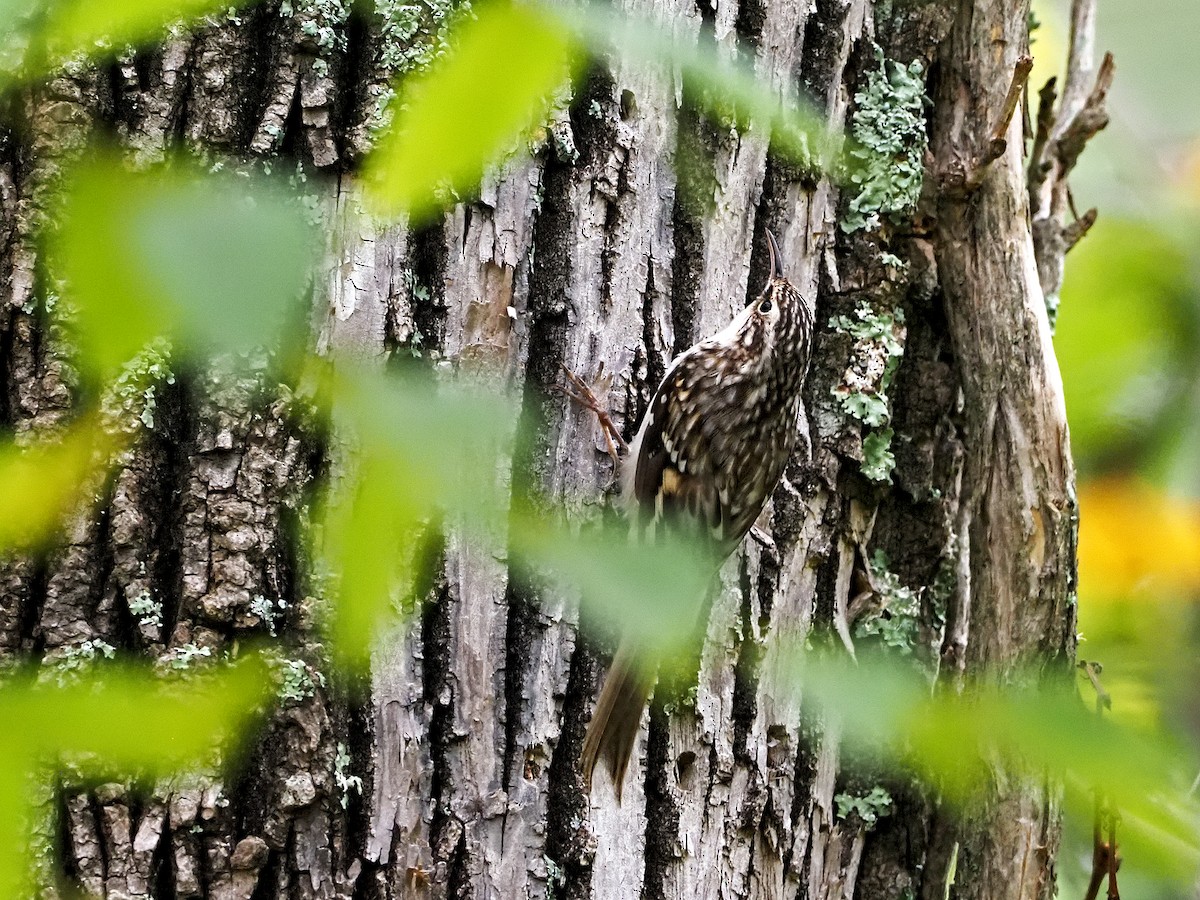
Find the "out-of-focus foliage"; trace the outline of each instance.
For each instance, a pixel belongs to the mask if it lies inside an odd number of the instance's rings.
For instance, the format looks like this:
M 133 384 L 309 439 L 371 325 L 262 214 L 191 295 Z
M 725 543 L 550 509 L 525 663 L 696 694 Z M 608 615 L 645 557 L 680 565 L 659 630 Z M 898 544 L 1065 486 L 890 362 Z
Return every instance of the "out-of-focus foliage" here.
M 1194 757 L 1182 744 L 1153 727 L 1122 726 L 1098 716 L 1081 703 L 1069 680 L 1048 683 L 1015 675 L 1007 688 L 981 682 L 961 692 L 930 692 L 928 681 L 916 668 L 897 665 L 895 656 L 863 656 L 856 664 L 841 657 L 830 659 L 801 654 L 795 661 L 807 700 L 821 706 L 856 751 L 874 756 L 888 766 L 924 775 L 949 801 L 965 803 L 975 799 L 997 759 L 1015 761 L 1036 779 L 1038 772 L 1054 772 L 1065 778 L 1067 811 L 1081 820 L 1089 821 L 1097 788 L 1124 816 L 1123 845 L 1144 864 L 1173 879 L 1189 879 L 1200 864 L 1200 813 L 1186 798 Z
M 1193 36 L 1200 27 L 1200 7 L 1191 0 L 1099 0 L 1097 48 L 1114 52 L 1118 72 L 1109 101 L 1112 123 L 1086 150 L 1071 184 L 1077 208 L 1099 207 L 1099 222 L 1069 256 L 1055 343 L 1063 374 L 1074 455 L 1080 472 L 1079 657 L 1103 663 L 1102 681 L 1111 698 L 1113 719 L 1171 732 L 1193 749 L 1200 743 L 1200 713 L 1194 693 L 1200 677 L 1200 314 L 1200 111 L 1181 99 L 1180 88 L 1200 77 Z M 1194 896 L 1194 890 L 1160 878 L 1157 867 L 1126 846 L 1120 879 L 1123 896 L 1162 900 Z M 1081 897 L 1091 863 L 1090 822 L 1075 819 L 1060 867 L 1060 897 Z M 1040 2 L 1034 55 L 1057 62 L 1064 58 L 1069 2 Z M 1034 90 L 1052 73 L 1052 65 L 1035 71 Z
M 398 91 L 392 125 L 381 138 L 368 168 L 368 180 L 377 208 L 394 213 L 401 210 L 418 219 L 434 213 L 446 198 L 477 184 L 484 164 L 519 150 L 518 141 L 531 135 L 554 101 L 562 99 L 587 50 L 600 55 L 613 50 L 648 64 L 674 66 L 708 113 L 726 126 L 765 127 L 771 130 L 773 150 L 802 165 L 816 165 L 814 154 L 824 150 L 824 128 L 798 103 L 785 107 L 741 60 L 730 60 L 707 45 L 697 47 L 671 39 L 654 26 L 616 14 L 597 3 L 568 10 L 547 6 L 531 7 L 497 2 L 477 6 L 477 14 L 453 35 L 454 50 L 438 60 L 428 73 Z M 503 60 L 503 91 L 496 91 L 496 60 Z
M 154 39 L 164 34 L 171 25 L 194 20 L 204 15 L 235 10 L 250 0 L 123 0 L 119 2 L 95 2 L 91 0 L 57 0 L 51 4 L 44 0 L 0 0 L 0 87 L 15 77 L 36 78 L 67 61 Z
M 168 335 L 181 358 L 236 354 L 261 346 L 279 348 L 283 376 L 302 386 L 315 416 L 352 449 L 310 526 L 312 549 L 331 608 L 328 632 L 335 659 L 345 666 L 364 666 L 382 621 L 413 611 L 429 547 L 446 537 L 479 556 L 514 557 L 515 568 L 579 596 L 597 611 L 655 638 L 656 656 L 688 637 L 713 566 L 701 551 L 666 536 L 656 546 L 630 546 L 623 526 L 580 522 L 548 504 L 512 504 L 529 486 L 511 486 L 508 450 L 518 418 L 510 398 L 470 391 L 442 372 L 404 380 L 303 358 L 280 324 L 303 300 L 318 254 L 302 208 L 278 186 L 247 174 L 200 170 L 179 159 L 147 172 L 129 173 L 115 151 L 101 151 L 67 178 L 46 268 L 64 297 L 61 312 L 77 336 L 80 368 L 102 383 L 159 335 Z M 1198 383 L 1188 364 L 1196 339 L 1195 249 L 1179 237 L 1186 230 L 1128 217 L 1098 227 L 1072 259 L 1058 336 L 1081 467 L 1083 656 L 1106 662 L 1105 682 L 1114 698 L 1112 721 L 1099 719 L 1069 693 L 968 690 L 961 695 L 936 693 L 908 661 L 843 668 L 806 656 L 795 683 L 854 739 L 874 749 L 891 770 L 923 774 L 949 799 L 965 799 L 996 754 L 1066 780 L 1071 807 L 1084 821 L 1097 786 L 1123 810 L 1126 859 L 1178 876 L 1194 872 L 1200 830 L 1186 791 L 1194 759 L 1177 724 L 1186 709 L 1176 676 L 1194 664 L 1198 518 L 1191 501 L 1166 492 L 1199 485 L 1188 473 Z M 449 40 L 451 49 L 418 84 L 397 86 L 401 104 L 371 166 L 375 194 L 384 206 L 427 216 L 442 193 L 469 190 L 486 165 L 535 134 L 583 53 L 623 52 L 676 70 L 712 116 L 725 123 L 772 129 L 773 147 L 804 163 L 829 163 L 819 131 L 742 66 L 705 46 L 680 46 L 656 30 L 595 9 L 564 13 L 500 4 L 481 7 Z M 197 680 L 165 682 L 145 672 L 76 672 L 65 685 L 0 684 L 0 894 L 19 897 L 25 873 L 21 849 L 30 773 L 64 755 L 83 771 L 155 771 L 196 762 L 241 729 L 262 703 L 269 680 L 255 663 Z M 98 414 L 84 413 L 51 444 L 0 448 L 0 552 L 36 545 L 67 515 L 85 509 L 122 442 Z M 26 75 L 60 56 L 90 54 L 160 34 L 171 22 L 215 8 L 197 0 L 57 4 L 48 16 L 40 4 L 0 0 L 0 69 L 25 45 L 42 48 L 24 59 Z M 1156 665 L 1127 651 L 1156 647 Z M 507 60 L 504 80 L 489 68 L 493 56 Z M 1177 605 L 1128 606 L 1152 596 Z
M 335 651 L 343 665 L 366 667 L 379 625 L 399 605 L 409 612 L 424 562 L 420 554 L 431 533 L 441 531 L 444 519 L 466 529 L 474 539 L 493 539 L 503 528 L 507 494 L 500 467 L 518 412 L 507 398 L 465 391 L 451 383 L 440 386 L 426 377 L 402 379 L 352 368 L 340 371 L 320 370 L 336 429 L 352 445 L 352 471 L 342 478 L 326 504 L 318 544 L 313 549 L 329 579 L 335 601 L 331 629 Z
M 1110 468 L 1153 462 L 1180 423 L 1179 411 L 1188 404 L 1194 376 L 1188 372 L 1191 350 L 1197 340 L 1191 313 L 1187 308 L 1188 258 L 1176 241 L 1151 223 L 1127 219 L 1103 219 L 1073 253 L 1063 296 L 1071 311 L 1058 322 L 1056 348 L 1066 379 L 1072 437 L 1079 454 L 1079 464 L 1085 479 Z
M 581 56 L 569 31 L 559 19 L 542 14 L 536 7 L 495 3 L 481 6 L 477 17 L 457 32 L 457 48 L 434 65 L 430 72 L 398 97 L 399 111 L 373 155 L 371 183 L 380 206 L 389 210 L 404 209 L 419 217 L 437 208 L 436 188 L 462 190 L 478 179 L 482 163 L 497 156 L 542 119 L 555 91 L 568 80 Z
M 318 246 L 314 229 L 307 224 L 299 202 L 265 179 L 226 173 L 202 173 L 178 159 L 171 168 L 144 173 L 127 172 L 114 152 L 101 152 L 74 173 L 57 218 L 59 225 L 48 248 L 75 312 L 82 363 L 97 374 L 111 375 L 158 335 L 185 334 L 190 352 L 242 352 L 274 342 L 286 309 L 292 309 L 310 277 Z
M 261 348 L 276 348 L 282 373 L 306 389 L 314 417 L 353 447 L 351 469 L 338 475 L 309 529 L 320 582 L 330 604 L 328 629 L 334 660 L 352 668 L 365 665 L 381 621 L 412 611 L 430 540 L 446 531 L 486 553 L 515 554 L 528 576 L 549 579 L 614 620 L 638 622 L 649 654 L 662 655 L 692 631 L 713 565 L 682 541 L 665 536 L 653 547 L 630 548 L 625 526 L 596 524 L 583 531 L 548 504 L 512 508 L 506 461 L 518 413 L 509 399 L 469 392 L 447 379 L 402 380 L 302 358 L 303 347 L 281 325 L 302 303 L 320 252 L 304 206 L 279 185 L 232 163 L 207 161 L 203 169 L 180 155 L 148 170 L 130 170 L 116 148 L 99 147 L 65 175 L 44 248 L 56 316 L 68 326 L 87 397 L 103 397 L 148 347 L 172 346 L 179 364 L 210 363 Z M 780 148 L 807 152 L 806 122 L 758 84 L 749 69 L 605 12 L 579 11 L 569 20 L 538 7 L 484 3 L 449 36 L 450 51 L 412 86 L 398 85 L 394 120 L 369 165 L 373 193 L 382 206 L 417 217 L 435 212 L 440 197 L 471 189 L 488 164 L 546 133 L 537 129 L 588 49 L 606 54 L 617 44 L 658 64 L 675 64 L 715 117 L 777 129 Z M 198 762 L 240 727 L 261 704 L 268 677 L 245 666 L 183 686 L 149 673 L 88 663 L 43 686 L 0 683 L 0 802 L 0 895 L 27 893 L 23 832 L 32 817 L 27 790 L 36 768 L 65 758 L 80 772 L 144 774 Z M 40 546 L 102 495 L 107 472 L 138 430 L 123 427 L 106 407 L 41 440 L 6 444 L 0 454 L 0 553 Z M 120 0 L 104 4 L 0 0 L 0 86 L 159 36 L 176 23 L 236 7 L 199 0 Z M 497 80 L 493 62 L 505 58 L 504 78 Z
M 10 441 L 0 444 L 0 553 L 6 548 L 33 548 L 42 544 L 61 523 L 64 516 L 79 504 L 87 490 L 103 472 L 116 440 L 100 427 L 96 416 L 80 418 L 61 434 L 23 446 Z
M 1174 496 L 1140 477 L 1110 477 L 1085 481 L 1080 490 L 1080 502 L 1087 515 L 1080 547 L 1080 589 L 1084 596 L 1100 602 L 1136 596 L 1170 598 L 1188 597 L 1200 589 L 1200 504 L 1184 497 Z
M 33 780 L 45 777 L 46 767 L 67 766 L 78 779 L 110 777 L 115 773 L 134 773 L 150 777 L 206 762 L 218 745 L 230 752 L 268 699 L 273 686 L 261 660 L 251 656 L 223 670 L 180 681 L 163 681 L 144 669 L 111 666 L 64 681 L 22 681 L 11 675 L 0 690 L 0 821 L 0 897 L 30 897 L 27 828 L 31 825 Z

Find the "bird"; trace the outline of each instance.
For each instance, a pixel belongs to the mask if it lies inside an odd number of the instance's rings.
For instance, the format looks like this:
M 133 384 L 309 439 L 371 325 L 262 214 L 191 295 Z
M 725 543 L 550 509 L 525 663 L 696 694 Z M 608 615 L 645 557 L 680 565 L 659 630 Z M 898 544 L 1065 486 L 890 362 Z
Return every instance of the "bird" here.
M 777 485 L 798 442 L 803 386 L 810 356 L 815 309 L 782 273 L 782 259 L 775 237 L 767 230 L 769 272 L 763 291 L 719 331 L 674 358 L 652 398 L 638 430 L 619 464 L 620 501 L 636 539 L 651 540 L 657 528 L 668 528 L 699 536 L 715 574 L 723 561 L 737 549 Z M 618 803 L 644 710 L 656 680 L 654 661 L 643 658 L 638 636 L 623 634 L 584 737 L 579 767 L 590 790 L 597 762 L 605 759 L 616 788 Z M 566 392 L 598 414 L 602 425 L 624 445 L 611 420 L 578 378 L 567 372 L 579 394 Z

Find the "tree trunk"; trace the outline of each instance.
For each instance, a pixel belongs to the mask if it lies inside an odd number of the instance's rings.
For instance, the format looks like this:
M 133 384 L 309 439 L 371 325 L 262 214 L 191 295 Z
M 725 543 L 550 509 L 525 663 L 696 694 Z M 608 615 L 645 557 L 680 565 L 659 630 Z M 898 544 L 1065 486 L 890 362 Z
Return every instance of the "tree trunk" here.
M 512 467 L 582 520 L 600 513 L 613 471 L 593 419 L 553 392 L 563 364 L 588 376 L 602 363 L 613 378 L 606 400 L 629 436 L 672 356 L 723 325 L 764 283 L 764 229 L 778 234 L 792 282 L 816 299 L 818 336 L 805 392 L 808 437 L 761 521 L 773 542 L 749 539 L 723 570 L 693 685 L 662 684 L 647 716 L 621 805 L 601 778 L 589 800 L 577 770 L 582 737 L 613 644 L 602 628 L 580 631 L 578 599 L 510 578 L 507 565 L 447 534 L 424 607 L 378 647 L 367 703 L 315 675 L 325 665 L 312 611 L 317 585 L 297 545 L 317 478 L 333 464 L 296 422 L 266 360 L 187 374 L 156 387 L 156 409 L 97 506 L 78 511 L 53 553 L 0 561 L 0 653 L 54 662 L 95 640 L 151 658 L 225 648 L 264 629 L 273 608 L 299 688 L 275 711 L 247 761 L 160 784 L 63 785 L 48 840 L 61 846 L 60 877 L 100 897 L 943 898 L 1012 898 L 1053 897 L 1059 817 L 1054 784 L 1000 772 L 967 813 L 947 808 L 911 781 L 844 760 L 837 730 L 808 708 L 780 658 L 807 638 L 858 639 L 862 612 L 852 603 L 878 549 L 899 583 L 919 592 L 915 655 L 951 684 L 965 672 L 1068 665 L 1073 658 L 1074 474 L 1031 227 L 1019 113 L 1000 157 L 978 168 L 1019 56 L 1028 50 L 1027 5 L 1019 0 L 755 0 L 711 6 L 640 0 L 628 5 L 688 40 L 711 28 L 721 51 L 747 53 L 763 81 L 782 93 L 796 80 L 835 132 L 862 129 L 874 104 L 895 113 L 908 78 L 924 88 L 914 133 L 882 174 L 925 170 L 919 205 L 894 204 L 849 232 L 857 187 L 775 159 L 762 129 L 713 124 L 667 69 L 617 60 L 593 65 L 533 158 L 511 162 L 431 227 L 373 224 L 359 212 L 354 167 L 368 146 L 381 91 L 391 76 L 433 54 L 447 5 L 429 0 L 401 18 L 386 2 L 347 17 L 339 4 L 267 3 L 117 60 L 8 96 L 0 136 L 0 421 L 22 437 L 51 432 L 69 416 L 74 394 L 69 346 L 50 312 L 37 238 L 61 169 L 97 133 L 114 133 L 140 162 L 161 158 L 172 140 L 245 158 L 299 160 L 329 226 L 313 335 L 317 350 L 378 360 L 414 354 L 509 378 L 524 394 Z M 846 397 L 878 398 L 886 387 L 895 464 L 888 481 L 884 429 L 847 414 Z M 835 794 L 862 795 L 882 782 L 894 806 L 874 824 L 837 808 Z M 871 338 L 848 329 L 861 306 L 887 327 Z M 885 367 L 889 348 L 904 351 L 893 380 Z

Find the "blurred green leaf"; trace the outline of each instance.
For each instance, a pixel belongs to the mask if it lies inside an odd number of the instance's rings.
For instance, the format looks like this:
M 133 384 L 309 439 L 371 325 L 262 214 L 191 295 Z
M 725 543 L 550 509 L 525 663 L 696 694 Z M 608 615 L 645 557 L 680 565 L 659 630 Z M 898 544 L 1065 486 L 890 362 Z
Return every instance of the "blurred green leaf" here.
M 365 666 L 380 624 L 407 602 L 423 562 L 418 555 L 427 531 L 440 529 L 444 516 L 476 539 L 502 537 L 508 500 L 506 478 L 507 462 L 517 410 L 502 395 L 414 378 L 400 379 L 369 372 L 345 370 L 333 377 L 330 385 L 335 431 L 354 446 L 354 471 L 340 482 L 322 516 L 319 551 L 325 567 L 335 578 L 336 603 L 332 628 L 334 650 L 342 663 L 352 667 Z
M 1097 788 L 1121 811 L 1127 838 L 1138 845 L 1142 862 L 1182 880 L 1193 876 L 1200 861 L 1200 806 L 1185 793 L 1198 761 L 1166 731 L 1123 727 L 1085 707 L 1069 681 L 1054 688 L 1033 688 L 1033 681 L 1016 678 L 1011 686 L 971 684 L 958 693 L 943 689 L 935 693 L 921 674 L 901 662 L 861 655 L 859 664 L 799 653 L 794 658 L 796 684 L 802 685 L 806 700 L 822 707 L 851 745 L 882 759 L 887 766 L 912 766 L 937 786 L 939 793 L 955 804 L 974 803 L 996 775 L 998 762 L 1026 775 L 1064 781 L 1069 811 L 1088 820 Z
M 554 93 L 572 73 L 577 56 L 569 33 L 558 20 L 537 7 L 498 1 L 476 7 L 477 18 L 468 21 L 450 38 L 454 48 L 421 79 L 399 95 L 393 124 L 379 141 L 367 171 L 376 204 L 389 211 L 404 209 L 417 218 L 428 214 L 437 207 L 435 193 L 442 184 L 461 190 L 480 178 L 484 166 L 508 148 L 544 116 Z
M 157 335 L 182 336 L 181 349 L 241 352 L 274 342 L 286 308 L 297 303 L 310 278 L 311 265 L 317 257 L 314 231 L 306 223 L 298 204 L 265 180 L 253 180 L 232 174 L 202 174 L 183 164 L 146 173 L 130 173 L 116 157 L 101 153 L 73 174 L 60 214 L 61 226 L 50 242 L 56 272 L 67 279 L 69 296 L 77 308 L 83 364 L 92 370 L 109 376 Z
M 332 645 L 338 662 L 354 670 L 369 666 L 372 644 L 385 618 L 396 613 L 396 607 L 407 596 L 414 578 L 415 550 L 422 523 L 404 495 L 403 487 L 411 482 L 411 472 L 384 455 L 359 458 L 355 477 L 346 480 L 323 514 L 320 551 L 326 569 L 336 580 L 331 587 L 336 598 L 331 626 Z
M 708 554 L 706 546 L 662 529 L 653 543 L 631 541 L 628 522 L 617 520 L 576 533 L 555 511 L 516 509 L 511 519 L 510 546 L 525 566 L 531 566 L 549 576 L 560 588 L 578 592 L 590 611 L 636 641 L 649 668 L 685 652 L 695 635 L 702 611 L 707 609 L 706 598 L 721 561 Z
M 60 0 L 51 6 L 52 13 L 47 26 L 48 43 L 62 56 L 81 51 L 94 51 L 97 42 L 102 41 L 110 45 L 135 44 L 159 37 L 170 24 L 183 20 L 192 20 L 207 14 L 236 9 L 247 4 L 248 0 L 102 0 Z
M 799 165 L 810 165 L 821 160 L 829 132 L 821 118 L 803 102 L 795 102 L 798 92 L 792 84 L 769 86 L 755 72 L 751 61 L 718 45 L 703 33 L 700 41 L 679 38 L 663 25 L 618 11 L 607 3 L 588 3 L 557 12 L 575 31 L 591 53 L 602 57 L 614 53 L 651 66 L 677 66 L 687 86 L 706 110 L 717 120 L 733 119 L 742 128 L 753 122 L 770 130 L 772 150 Z
M 31 819 L 30 802 L 31 798 L 29 781 L 35 765 L 34 756 L 11 733 L 0 737 L 0 897 L 32 897 L 29 864 L 25 851 L 30 838 L 29 828 Z
M 0 690 L 0 716 L 33 754 L 79 754 L 78 764 L 102 773 L 107 769 L 140 770 L 155 773 L 172 771 L 182 765 L 201 760 L 219 739 L 237 736 L 242 727 L 272 697 L 272 683 L 265 663 L 252 655 L 223 671 L 193 675 L 186 681 L 162 680 L 145 668 L 115 666 L 99 667 L 89 677 L 59 685 L 8 686 Z
M 351 666 L 365 665 L 381 621 L 406 602 L 419 575 L 430 530 L 452 529 L 461 540 L 477 543 L 481 553 L 513 553 L 517 570 L 533 567 L 568 589 L 579 592 L 594 613 L 643 638 L 643 652 L 652 662 L 671 656 L 691 639 L 718 563 L 686 541 L 661 533 L 653 545 L 630 543 L 628 525 L 621 520 L 577 534 L 554 507 L 510 506 L 510 443 L 519 412 L 502 396 L 458 383 L 389 378 L 372 373 L 343 372 L 336 376 L 331 393 L 336 429 L 354 448 L 355 470 L 342 480 L 323 515 L 319 537 L 324 567 L 336 576 L 333 631 L 335 651 Z
M 1184 389 L 1182 360 L 1190 353 L 1188 335 L 1191 330 L 1181 299 L 1189 289 L 1187 262 L 1181 247 L 1165 233 L 1138 222 L 1103 217 L 1070 255 L 1054 344 L 1062 368 L 1072 440 L 1083 472 L 1114 464 L 1125 467 L 1161 439 L 1164 425 L 1170 425 Z
M 65 515 L 83 499 L 83 492 L 96 487 L 94 476 L 106 466 L 117 445 L 116 439 L 104 431 L 92 416 L 74 423 L 66 432 L 25 447 L 10 442 L 0 446 L 0 551 L 10 548 L 30 548 L 45 542 L 60 525 Z
M 249 721 L 271 697 L 273 687 L 264 663 L 253 656 L 224 671 L 181 681 L 162 682 L 145 669 L 116 667 L 69 685 L 10 682 L 0 688 L 0 722 L 4 722 L 0 751 L 0 897 L 29 897 L 25 831 L 31 818 L 29 786 L 37 767 L 65 754 L 77 769 L 96 776 L 111 777 L 117 773 L 157 776 L 206 759 L 220 742 L 243 736 Z
M 235 10 L 247 4 L 246 0 L 66 0 L 0 0 L 0 82 L 18 72 L 25 79 L 37 78 L 72 59 L 113 54 L 115 48 L 145 43 L 162 37 L 173 24 L 191 22 L 205 15 Z

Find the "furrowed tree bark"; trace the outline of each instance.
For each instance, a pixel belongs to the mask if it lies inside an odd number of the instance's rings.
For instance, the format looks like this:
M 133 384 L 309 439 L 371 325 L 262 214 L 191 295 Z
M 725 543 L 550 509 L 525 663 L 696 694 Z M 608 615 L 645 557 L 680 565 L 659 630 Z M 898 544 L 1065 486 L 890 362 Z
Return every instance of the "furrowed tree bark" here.
M 330 238 L 314 292 L 312 346 L 322 354 L 439 364 L 521 393 L 511 484 L 531 484 L 583 525 L 602 514 L 613 471 L 593 418 L 553 392 L 564 364 L 586 377 L 605 364 L 609 408 L 629 436 L 672 356 L 728 321 L 765 279 L 764 229 L 778 234 L 792 282 L 816 299 L 818 334 L 805 396 L 807 439 L 760 522 L 773 543 L 751 539 L 725 567 L 693 675 L 659 686 L 621 805 L 601 778 L 589 799 L 576 768 L 583 735 L 614 639 L 569 596 L 446 533 L 433 550 L 437 571 L 421 609 L 380 642 L 364 701 L 328 671 L 314 614 L 320 587 L 298 546 L 319 482 L 346 463 L 306 427 L 267 355 L 176 374 L 95 504 L 76 511 L 52 552 L 0 559 L 0 655 L 53 667 L 101 642 L 133 654 L 176 660 L 275 629 L 299 690 L 281 701 L 245 760 L 158 784 L 60 785 L 48 793 L 41 868 L 48 897 L 74 886 L 107 898 L 925 898 L 960 897 L 1051 898 L 1060 821 L 1056 786 L 1003 768 L 967 810 L 950 809 L 908 777 L 845 758 L 837 729 L 806 705 L 785 656 L 807 639 L 843 654 L 841 636 L 853 641 L 868 558 L 882 549 L 898 582 L 920 593 L 918 653 L 951 691 L 964 678 L 1063 673 L 1073 660 L 1075 502 L 1061 391 L 1040 272 L 1060 273 L 1066 241 L 1034 240 L 1028 197 L 1065 195 L 1065 167 L 1027 179 L 1020 110 L 1006 131 L 1006 149 L 976 172 L 1020 56 L 1028 52 L 1027 4 L 1014 0 L 673 2 L 632 0 L 625 6 L 689 42 L 710 31 L 720 52 L 747 54 L 765 85 L 789 98 L 797 89 L 836 133 L 853 132 L 882 59 L 919 73 L 924 186 L 916 208 L 881 214 L 864 229 L 843 229 L 854 187 L 776 158 L 759 123 L 742 130 L 710 121 L 669 67 L 596 59 L 533 157 L 508 162 L 433 226 L 373 223 L 360 212 L 356 175 L 385 85 L 434 46 L 448 7 L 431 1 L 400 23 L 385 5 L 267 4 L 185 31 L 152 48 L 7 94 L 0 123 L 0 422 L 25 441 L 68 422 L 76 392 L 69 337 L 61 328 L 37 241 L 62 170 L 98 134 L 114 135 L 138 165 L 162 160 L 172 144 L 301 171 Z M 871 429 L 845 411 L 847 391 L 873 396 L 887 387 L 895 464 L 889 482 L 869 479 Z M 903 311 L 891 337 L 904 352 L 891 386 L 884 385 L 883 346 L 833 323 L 865 306 L 872 315 Z M 872 827 L 834 802 L 882 783 L 894 804 Z

